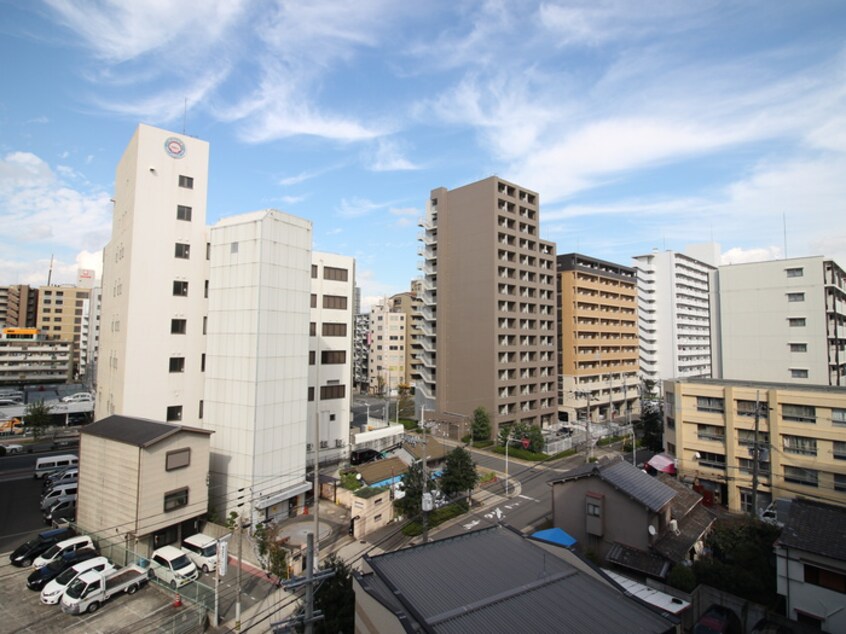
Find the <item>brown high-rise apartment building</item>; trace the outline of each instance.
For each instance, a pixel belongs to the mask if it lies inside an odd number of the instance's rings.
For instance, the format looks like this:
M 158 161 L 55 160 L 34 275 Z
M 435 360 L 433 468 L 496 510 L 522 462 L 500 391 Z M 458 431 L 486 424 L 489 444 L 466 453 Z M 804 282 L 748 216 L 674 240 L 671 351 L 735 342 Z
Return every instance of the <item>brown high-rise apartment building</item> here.
M 441 188 L 432 190 L 421 235 L 422 304 L 420 330 L 420 378 L 416 386 L 417 405 L 445 418 L 449 416 L 469 417 L 479 405 L 489 411 L 495 434 L 499 427 L 520 422 L 545 427 L 555 423 L 557 415 L 557 380 L 555 292 L 555 244 L 539 239 L 539 195 L 495 176 L 452 190 Z
M 585 419 L 589 410 L 591 421 L 615 419 L 639 410 L 639 343 L 638 338 L 636 273 L 634 269 L 583 255 L 572 253 L 557 256 L 560 301 L 558 342 L 562 384 L 560 404 L 563 418 L 569 421 Z
M 7 286 L 0 286 L 0 327 L 16 327 L 23 328 L 35 326 L 35 320 L 37 300 L 37 290 L 26 285 L 11 285 Z

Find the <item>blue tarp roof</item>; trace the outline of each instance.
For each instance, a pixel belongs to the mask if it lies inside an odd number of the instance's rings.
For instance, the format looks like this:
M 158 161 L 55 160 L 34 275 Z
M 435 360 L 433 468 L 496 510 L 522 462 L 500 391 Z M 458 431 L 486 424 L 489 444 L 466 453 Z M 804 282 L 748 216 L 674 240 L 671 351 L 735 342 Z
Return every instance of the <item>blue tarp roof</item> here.
M 531 535 L 532 538 L 569 548 L 573 546 L 577 540 L 560 528 L 553 528 L 539 531 Z

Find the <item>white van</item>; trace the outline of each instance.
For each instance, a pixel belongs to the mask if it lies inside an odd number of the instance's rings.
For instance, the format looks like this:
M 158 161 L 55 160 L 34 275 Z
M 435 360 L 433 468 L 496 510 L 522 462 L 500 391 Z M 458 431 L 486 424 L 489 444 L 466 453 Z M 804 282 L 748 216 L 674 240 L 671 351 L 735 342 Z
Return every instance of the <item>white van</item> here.
M 198 578 L 199 573 L 195 565 L 182 550 L 173 546 L 163 546 L 152 553 L 152 570 L 156 577 L 163 582 L 169 584 L 173 590 Z
M 42 604 L 49 605 L 57 604 L 60 600 L 65 591 L 76 578 L 85 572 L 92 571 L 100 572 L 114 570 L 114 565 L 109 562 L 107 558 L 102 556 L 93 558 L 77 564 L 67 569 L 50 582 L 42 589 L 40 599 Z
M 68 498 L 72 496 L 76 496 L 78 491 L 78 485 L 75 481 L 74 483 L 62 484 L 55 486 L 43 495 L 41 500 L 40 509 L 43 512 L 47 510 L 57 502 L 62 499 Z
M 78 457 L 73 454 L 65 454 L 38 458 L 35 465 L 34 474 L 34 478 L 41 478 L 48 474 L 64 469 L 68 467 L 78 465 Z
M 211 572 L 215 570 L 217 562 L 218 541 L 214 538 L 205 534 L 199 533 L 184 539 L 182 543 L 182 549 L 193 563 L 205 573 Z
M 64 554 L 76 551 L 85 548 L 94 548 L 94 544 L 90 536 L 77 536 L 54 544 L 51 548 L 34 560 L 33 567 L 37 569 L 47 565 L 61 558 Z

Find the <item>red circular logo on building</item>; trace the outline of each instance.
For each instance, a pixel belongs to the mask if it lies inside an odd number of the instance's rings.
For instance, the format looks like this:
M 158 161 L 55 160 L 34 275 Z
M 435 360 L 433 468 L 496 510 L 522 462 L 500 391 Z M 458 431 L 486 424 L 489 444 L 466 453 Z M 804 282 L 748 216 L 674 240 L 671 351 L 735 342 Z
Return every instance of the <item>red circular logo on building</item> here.
M 185 155 L 186 149 L 184 142 L 180 139 L 175 137 L 169 137 L 164 144 L 165 149 L 169 156 L 173 158 L 180 159 Z

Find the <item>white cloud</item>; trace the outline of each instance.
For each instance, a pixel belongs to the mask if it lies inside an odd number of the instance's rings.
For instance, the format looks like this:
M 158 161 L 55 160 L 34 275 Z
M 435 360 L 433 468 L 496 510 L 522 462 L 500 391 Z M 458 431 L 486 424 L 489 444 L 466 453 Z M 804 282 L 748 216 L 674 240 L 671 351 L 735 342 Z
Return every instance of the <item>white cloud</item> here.
M 762 247 L 746 249 L 739 247 L 732 248 L 721 254 L 720 263 L 722 265 L 740 264 L 744 263 L 768 261 L 778 259 L 783 257 L 783 253 L 781 248 L 772 246 Z
M 376 172 L 391 171 L 407 171 L 421 169 L 405 157 L 398 142 L 386 139 L 378 139 L 376 149 L 370 161 L 369 169 Z
M 350 199 L 345 198 L 341 200 L 340 206 L 337 210 L 338 215 L 345 218 L 359 218 L 384 209 L 390 205 L 390 203 L 375 203 L 368 199 L 355 197 Z

